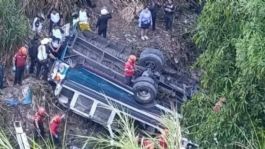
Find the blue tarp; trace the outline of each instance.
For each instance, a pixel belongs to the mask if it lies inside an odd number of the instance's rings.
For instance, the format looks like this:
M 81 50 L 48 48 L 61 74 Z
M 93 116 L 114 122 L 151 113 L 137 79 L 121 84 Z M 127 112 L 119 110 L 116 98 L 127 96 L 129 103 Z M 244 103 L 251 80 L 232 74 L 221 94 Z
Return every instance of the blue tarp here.
M 10 98 L 4 99 L 5 104 L 8 106 L 17 106 L 18 104 L 27 105 L 32 103 L 32 92 L 30 88 L 26 88 L 25 92 L 23 94 L 23 98 L 24 99 L 20 100 L 17 98 L 12 98 L 14 97 Z

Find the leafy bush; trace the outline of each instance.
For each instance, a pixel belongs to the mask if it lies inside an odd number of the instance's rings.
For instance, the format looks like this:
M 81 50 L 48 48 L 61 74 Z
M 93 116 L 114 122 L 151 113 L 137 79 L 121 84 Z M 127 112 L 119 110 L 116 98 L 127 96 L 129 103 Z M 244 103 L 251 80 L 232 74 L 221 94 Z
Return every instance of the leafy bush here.
M 207 2 L 201 15 L 198 20 L 197 31 L 194 40 L 198 47 L 202 49 L 203 53 L 199 57 L 195 66 L 201 69 L 203 73 L 201 80 L 201 92 L 196 95 L 193 100 L 184 106 L 184 118 L 183 122 L 185 126 L 195 125 L 189 129 L 190 137 L 194 139 L 204 148 L 235 148 L 239 147 L 256 148 L 264 148 L 264 129 L 265 119 L 264 115 L 265 99 L 264 92 L 265 94 L 265 61 L 265 21 L 264 17 L 265 11 L 265 2 L 261 0 L 253 0 L 249 1 L 243 0 L 212 0 Z M 222 107 L 220 112 L 213 112 L 213 105 L 221 98 L 225 98 L 226 102 Z
M 17 44 L 20 44 L 26 36 L 28 32 L 28 22 L 26 17 L 22 14 L 19 6 L 16 0 L 0 0 L 0 47 L 0 51 L 1 57 L 5 57 L 2 55 L 9 54 L 10 54 L 11 50 L 13 50 Z

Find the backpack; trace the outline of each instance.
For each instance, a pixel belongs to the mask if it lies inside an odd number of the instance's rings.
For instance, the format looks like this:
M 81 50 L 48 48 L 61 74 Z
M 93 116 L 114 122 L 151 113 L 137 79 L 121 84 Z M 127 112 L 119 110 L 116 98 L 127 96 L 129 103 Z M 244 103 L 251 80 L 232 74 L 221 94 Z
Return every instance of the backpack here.
M 23 67 L 27 64 L 26 63 L 27 56 L 21 54 L 17 54 L 15 57 L 15 61 L 16 67 Z
M 40 45 L 38 48 L 38 53 L 37 57 L 40 62 L 45 62 L 46 61 L 48 57 L 47 50 L 45 45 Z

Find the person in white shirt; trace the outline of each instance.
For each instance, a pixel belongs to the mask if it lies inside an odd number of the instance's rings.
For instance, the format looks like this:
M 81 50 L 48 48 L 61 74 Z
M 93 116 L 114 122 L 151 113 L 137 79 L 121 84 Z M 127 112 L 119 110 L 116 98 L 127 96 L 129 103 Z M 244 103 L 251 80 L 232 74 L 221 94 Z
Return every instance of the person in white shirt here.
M 48 57 L 50 53 L 48 49 L 47 48 L 47 44 L 52 41 L 51 40 L 50 38 L 45 38 L 41 40 L 41 43 L 38 48 L 37 59 L 38 59 L 37 68 L 36 77 L 38 78 L 40 77 L 40 73 L 41 69 L 44 69 L 44 74 L 42 74 L 45 80 L 46 78 L 47 80 L 48 70 Z
M 78 15 L 79 13 L 79 26 L 81 31 L 89 31 L 91 30 L 89 21 L 89 17 L 87 12 L 85 8 L 86 7 L 81 7 L 81 10 L 80 8 Z
M 56 25 L 52 28 L 52 32 L 51 36 L 52 38 L 56 38 L 60 40 L 60 42 L 63 41 L 64 31 L 57 25 Z
M 140 13 L 139 17 L 139 21 L 138 23 L 140 24 L 138 24 L 141 29 L 141 39 L 143 40 L 147 40 L 149 39 L 147 35 L 147 31 L 152 24 L 153 23 L 152 20 L 152 16 L 150 11 L 146 5 L 145 7 Z
M 53 8 L 51 12 L 48 16 L 48 17 L 50 20 L 49 33 L 51 33 L 53 26 L 57 26 L 56 25 L 60 26 L 61 22 L 61 20 L 62 16 L 60 14 L 57 10 Z
M 32 25 L 32 30 L 38 34 L 41 33 L 43 27 L 43 23 L 45 19 L 44 15 L 42 13 L 38 15 L 34 18 Z
M 57 38 L 55 38 L 53 37 L 51 42 L 50 43 L 48 49 L 49 47 L 49 50 L 54 57 L 59 58 L 60 58 L 60 51 L 62 44 L 61 40 Z

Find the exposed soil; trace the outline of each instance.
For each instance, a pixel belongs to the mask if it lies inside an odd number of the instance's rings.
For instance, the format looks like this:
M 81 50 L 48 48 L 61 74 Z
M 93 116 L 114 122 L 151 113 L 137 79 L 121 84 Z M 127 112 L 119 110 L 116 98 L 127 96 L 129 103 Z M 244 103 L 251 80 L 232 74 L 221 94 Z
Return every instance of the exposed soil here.
M 157 27 L 155 31 L 148 31 L 149 40 L 143 41 L 140 38 L 140 30 L 138 27 L 138 23 L 137 19 L 133 19 L 130 23 L 123 15 L 122 10 L 129 8 L 132 4 L 117 5 L 114 0 L 96 0 L 97 8 L 88 8 L 92 15 L 92 19 L 94 26 L 101 8 L 105 6 L 111 11 L 113 10 L 112 18 L 109 23 L 108 38 L 111 40 L 125 44 L 129 44 L 136 48 L 133 53 L 139 54 L 144 47 L 151 47 L 160 49 L 165 51 L 165 53 L 168 59 L 168 64 L 174 73 L 178 76 L 187 75 L 191 76 L 195 72 L 191 72 L 188 66 L 195 60 L 196 54 L 196 49 L 191 41 L 192 29 L 196 19 L 197 15 L 183 4 L 178 4 L 179 11 L 174 22 L 173 32 L 164 31 L 163 17 L 161 14 L 157 21 Z M 49 130 L 47 129 L 49 118 L 56 114 L 63 114 L 68 110 L 57 106 L 56 102 L 56 98 L 52 96 L 52 89 L 46 82 L 37 80 L 33 77 L 29 77 L 23 81 L 23 87 L 12 87 L 12 77 L 10 72 L 6 72 L 7 76 L 11 76 L 6 80 L 6 88 L 1 91 L 2 95 L 0 97 L 1 100 L 11 97 L 16 97 L 21 96 L 21 89 L 25 86 L 29 86 L 33 92 L 33 103 L 30 105 L 20 105 L 16 107 L 8 107 L 2 104 L 1 105 L 1 112 L 2 118 L 0 126 L 4 128 L 13 136 L 15 132 L 14 130 L 13 123 L 16 120 L 21 120 L 23 123 L 23 128 L 29 137 L 33 137 L 33 125 L 30 119 L 36 109 L 36 107 L 41 105 L 46 107 L 50 117 L 47 117 L 46 122 L 47 135 Z M 60 130 L 68 130 L 65 132 L 67 148 L 73 145 L 80 147 L 84 143 L 82 139 L 78 139 L 75 135 L 82 136 L 86 136 L 101 132 L 105 132 L 101 126 L 70 112 L 66 112 L 67 115 L 63 125 L 61 126 Z

